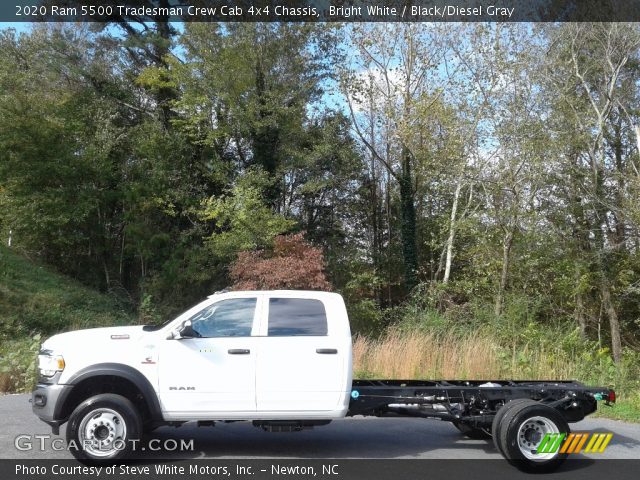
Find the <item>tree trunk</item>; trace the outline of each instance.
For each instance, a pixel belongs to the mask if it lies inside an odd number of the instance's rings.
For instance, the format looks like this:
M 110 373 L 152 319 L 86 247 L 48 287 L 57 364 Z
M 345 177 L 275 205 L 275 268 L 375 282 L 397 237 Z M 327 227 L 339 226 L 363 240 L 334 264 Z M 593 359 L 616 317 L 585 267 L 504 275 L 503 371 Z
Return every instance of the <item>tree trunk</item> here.
M 372 239 L 372 262 L 375 275 L 379 275 L 381 268 L 380 262 L 382 246 L 381 229 L 380 225 L 382 213 L 380 210 L 380 202 L 378 192 L 378 181 L 376 169 L 376 157 L 372 152 L 370 155 L 370 189 L 371 211 Z M 369 95 L 370 102 L 369 107 L 371 117 L 370 119 L 369 142 L 375 149 L 376 141 L 375 133 L 374 108 L 375 110 L 373 95 Z M 374 291 L 374 295 L 380 305 L 384 305 L 384 296 L 381 288 L 376 284 Z
M 634 131 L 636 139 L 637 149 L 638 156 L 640 157 L 640 125 L 634 125 Z M 633 160 L 631 160 L 632 165 L 633 164 Z M 636 174 L 638 173 L 636 170 Z
M 443 283 L 448 283 L 450 276 L 451 267 L 453 252 L 453 247 L 455 236 L 456 219 L 457 213 L 458 203 L 462 185 L 462 181 L 460 179 L 456 186 L 453 202 L 450 220 L 449 235 L 448 234 L 445 267 L 445 271 L 443 279 Z
M 275 179 L 278 168 L 278 146 L 280 142 L 280 132 L 272 120 L 274 114 L 267 98 L 268 94 L 266 80 L 261 58 L 259 56 L 255 65 L 255 78 L 256 94 L 258 101 L 258 111 L 257 113 L 259 125 L 252 133 L 253 139 L 253 163 L 261 166 L 269 176 L 273 183 L 267 187 L 265 194 L 265 199 L 270 206 L 277 212 L 279 212 L 279 202 L 281 194 L 281 184 Z
M 391 227 L 392 223 L 391 198 L 391 174 L 388 170 L 385 183 L 385 203 L 386 229 L 387 237 L 386 239 L 387 245 L 391 245 L 392 241 L 392 231 Z M 386 258 L 387 278 L 387 293 L 386 306 L 391 306 L 393 303 L 393 296 L 392 287 L 394 280 L 392 268 L 392 256 L 388 254 Z M 387 153 L 389 152 L 390 148 L 387 142 Z
M 584 294 L 579 287 L 576 292 L 575 299 L 575 305 L 574 316 L 577 323 L 579 327 L 580 335 L 583 340 L 587 338 L 586 332 L 587 324 L 585 314 L 584 298 Z M 576 281 L 576 285 L 579 285 L 581 282 L 581 274 L 580 269 L 576 266 L 575 273 Z
M 106 290 L 108 291 L 110 287 L 111 282 L 110 281 L 110 276 L 106 258 L 105 259 L 103 255 L 102 264 L 105 277 Z
M 504 295 L 507 283 L 510 264 L 510 254 L 512 247 L 514 234 L 514 230 L 509 230 L 506 234 L 503 243 L 502 271 L 498 291 L 496 297 L 494 312 L 497 317 L 502 314 Z
M 402 148 L 402 170 L 400 178 L 401 222 L 401 227 L 404 267 L 405 286 L 408 292 L 412 290 L 417 284 L 417 258 L 416 235 L 416 214 L 413 196 L 413 191 L 410 153 L 406 147 Z
M 163 41 L 156 41 L 153 45 L 154 54 L 158 60 L 157 66 L 164 70 L 163 75 L 168 69 L 168 65 L 166 61 L 166 57 L 170 52 L 170 45 L 174 33 L 171 26 L 169 16 L 159 15 L 155 19 L 156 30 L 159 36 Z M 177 97 L 177 91 L 172 87 L 163 86 L 157 89 L 156 100 L 160 111 L 161 121 L 164 127 L 167 131 L 172 127 L 171 120 L 175 117 L 171 104 Z M 169 0 L 161 0 L 159 6 L 163 8 L 169 7 Z
M 612 351 L 614 362 L 619 363 L 622 358 L 622 354 L 621 337 L 619 319 L 611 298 L 610 288 L 607 280 L 604 277 L 601 281 L 601 293 L 603 306 L 609 319 Z
M 616 177 L 616 188 L 614 196 L 616 204 L 616 208 L 611 212 L 615 222 L 614 227 L 614 234 L 615 238 L 613 242 L 613 249 L 618 250 L 623 249 L 626 243 L 626 221 L 624 213 L 625 195 L 626 188 L 625 181 L 625 164 L 623 150 L 622 126 L 618 122 L 613 129 L 614 136 L 612 145 L 615 159 Z

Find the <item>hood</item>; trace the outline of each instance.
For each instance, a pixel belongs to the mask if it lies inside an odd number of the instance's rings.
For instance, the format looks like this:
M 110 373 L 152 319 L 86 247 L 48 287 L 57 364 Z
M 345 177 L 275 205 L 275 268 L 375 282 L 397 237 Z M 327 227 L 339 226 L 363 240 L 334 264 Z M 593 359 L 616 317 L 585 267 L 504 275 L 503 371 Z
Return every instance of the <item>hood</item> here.
M 136 341 L 149 334 L 143 331 L 143 325 L 133 326 L 97 328 L 78 330 L 55 335 L 47 339 L 42 345 L 42 349 L 46 349 L 51 350 L 57 353 L 62 353 L 70 348 L 73 349 L 89 349 L 109 346 L 115 348 L 119 346 L 126 348 L 132 341 Z

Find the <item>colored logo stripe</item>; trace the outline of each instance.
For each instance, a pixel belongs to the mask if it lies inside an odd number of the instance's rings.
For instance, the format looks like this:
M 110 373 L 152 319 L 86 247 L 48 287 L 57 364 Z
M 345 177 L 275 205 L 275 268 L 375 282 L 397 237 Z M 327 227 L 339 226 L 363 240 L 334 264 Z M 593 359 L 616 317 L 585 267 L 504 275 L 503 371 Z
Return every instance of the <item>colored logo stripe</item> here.
M 555 453 L 558 449 L 562 441 L 565 437 L 566 433 L 558 433 L 556 434 L 546 434 L 543 438 L 539 446 L 538 445 L 537 453 Z
M 585 453 L 603 453 L 610 441 L 613 435 L 610 433 L 597 433 L 592 435 L 592 437 L 585 449 Z
M 544 436 L 537 449 L 538 454 L 554 453 L 569 454 L 577 454 L 583 451 L 583 446 L 587 443 L 584 453 L 603 453 L 606 448 L 613 437 L 613 433 L 595 433 L 590 435 L 589 433 L 572 433 L 568 435 L 564 433 L 552 433 Z
M 566 453 L 571 454 L 580 452 L 589 435 L 590 434 L 584 433 L 573 433 L 568 436 L 561 449 L 560 448 L 560 453 Z

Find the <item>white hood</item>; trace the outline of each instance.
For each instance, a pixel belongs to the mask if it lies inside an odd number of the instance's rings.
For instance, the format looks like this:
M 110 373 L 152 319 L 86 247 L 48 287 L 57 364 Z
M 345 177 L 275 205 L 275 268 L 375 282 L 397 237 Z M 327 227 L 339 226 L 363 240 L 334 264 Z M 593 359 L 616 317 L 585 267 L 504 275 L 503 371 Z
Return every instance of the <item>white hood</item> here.
M 81 349 L 106 348 L 130 348 L 132 342 L 138 341 L 149 333 L 143 331 L 143 326 L 138 326 L 110 327 L 78 330 L 55 335 L 49 338 L 42 344 L 42 348 L 63 354 L 67 351 Z

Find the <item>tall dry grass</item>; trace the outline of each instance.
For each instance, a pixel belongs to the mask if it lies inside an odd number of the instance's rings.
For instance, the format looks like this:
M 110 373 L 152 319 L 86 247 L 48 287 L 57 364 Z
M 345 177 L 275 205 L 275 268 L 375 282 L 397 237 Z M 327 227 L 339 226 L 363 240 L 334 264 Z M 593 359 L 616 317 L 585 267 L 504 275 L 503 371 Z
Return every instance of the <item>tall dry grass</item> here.
M 497 378 L 500 371 L 500 364 L 492 342 L 488 338 L 476 337 L 438 336 L 417 331 L 407 332 L 392 330 L 384 336 L 376 340 L 359 336 L 355 338 L 353 346 L 354 372 L 358 375 L 371 377 L 404 379 L 427 378 L 457 378 L 462 379 L 481 378 Z
M 375 339 L 358 336 L 354 339 L 353 352 L 355 378 L 427 379 L 576 379 L 575 364 L 566 361 L 566 356 L 558 356 L 557 352 L 549 351 L 529 345 L 522 347 L 510 349 L 500 346 L 496 340 L 485 334 L 475 334 L 457 335 L 452 334 L 438 335 L 417 331 L 405 331 L 391 330 L 381 338 Z
M 14 383 L 11 379 L 9 374 L 5 373 L 0 373 L 0 394 L 3 393 L 10 392 L 14 390 Z

